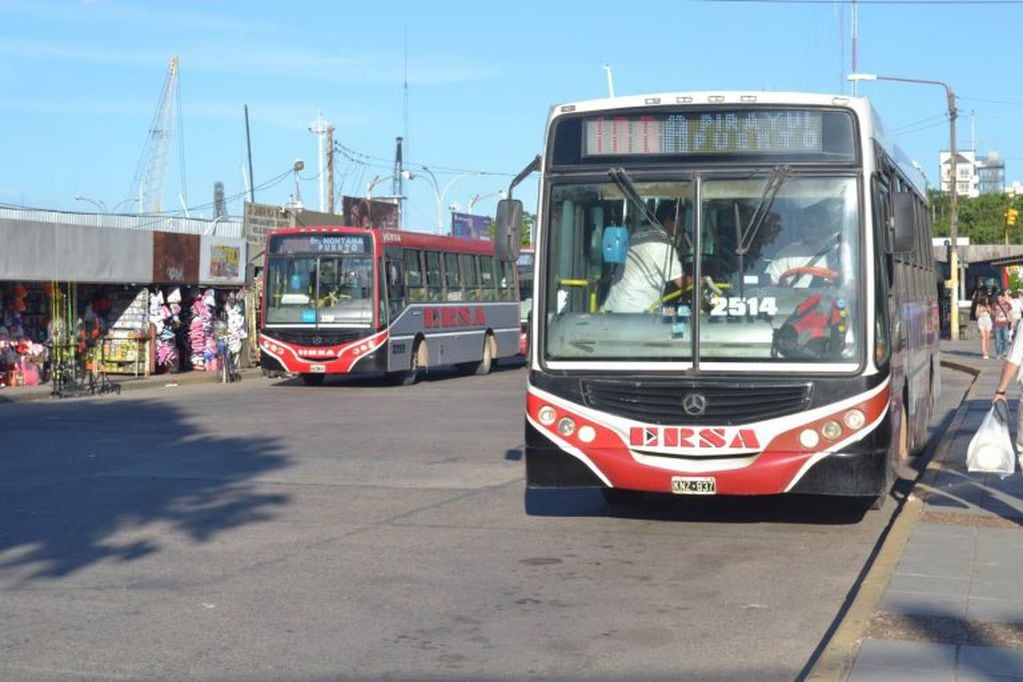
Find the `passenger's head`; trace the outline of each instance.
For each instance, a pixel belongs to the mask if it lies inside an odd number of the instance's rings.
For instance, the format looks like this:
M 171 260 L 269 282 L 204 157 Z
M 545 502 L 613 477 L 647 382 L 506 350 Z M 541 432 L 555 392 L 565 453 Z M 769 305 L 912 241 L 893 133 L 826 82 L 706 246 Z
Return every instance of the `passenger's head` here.
M 828 200 L 823 200 L 807 207 L 803 212 L 801 218 L 802 235 L 805 242 L 814 246 L 821 245 L 829 237 L 833 236 L 839 228 L 835 209 Z
M 659 222 L 669 234 L 673 234 L 676 226 L 675 224 L 677 216 L 678 228 L 684 224 L 684 208 L 678 206 L 678 200 L 662 200 L 656 207 L 655 215 Z

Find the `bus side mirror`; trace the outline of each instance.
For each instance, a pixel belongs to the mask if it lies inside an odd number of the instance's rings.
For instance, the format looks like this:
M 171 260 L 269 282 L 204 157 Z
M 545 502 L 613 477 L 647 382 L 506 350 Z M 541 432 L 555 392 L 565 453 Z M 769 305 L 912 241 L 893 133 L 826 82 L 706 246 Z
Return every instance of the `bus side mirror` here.
M 916 242 L 916 209 L 917 203 L 915 197 L 909 192 L 895 192 L 893 196 L 893 227 L 892 252 L 897 253 L 905 253 L 913 250 Z
M 496 214 L 495 239 L 495 257 L 502 261 L 517 261 L 520 250 L 521 242 L 522 205 L 521 201 L 512 199 L 503 199 L 498 202 Z

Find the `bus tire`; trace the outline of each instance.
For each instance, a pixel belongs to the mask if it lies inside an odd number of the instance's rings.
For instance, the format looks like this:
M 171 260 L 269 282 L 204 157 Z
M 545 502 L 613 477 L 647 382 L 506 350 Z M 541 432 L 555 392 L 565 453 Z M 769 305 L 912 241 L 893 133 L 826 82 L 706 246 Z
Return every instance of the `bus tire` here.
M 302 373 L 300 377 L 303 383 L 307 386 L 318 386 L 323 384 L 325 378 L 325 374 L 319 373 Z
M 600 489 L 603 496 L 606 502 L 609 507 L 623 507 L 640 505 L 644 496 L 642 491 L 610 487 L 605 487 Z
M 471 374 L 479 376 L 485 376 L 491 372 L 493 365 L 495 353 L 494 349 L 495 345 L 495 341 L 492 334 L 488 333 L 485 335 L 481 355 L 481 360 L 459 363 L 456 366 L 459 372 L 466 375 Z

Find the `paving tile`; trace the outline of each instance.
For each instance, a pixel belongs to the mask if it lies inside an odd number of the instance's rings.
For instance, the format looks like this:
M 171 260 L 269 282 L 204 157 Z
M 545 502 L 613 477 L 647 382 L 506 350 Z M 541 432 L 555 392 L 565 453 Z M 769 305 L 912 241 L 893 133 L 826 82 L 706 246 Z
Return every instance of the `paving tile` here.
M 959 597 L 964 597 L 969 595 L 971 587 L 970 579 L 963 577 L 950 577 L 928 576 L 896 573 L 889 583 L 887 590 L 898 592 L 919 592 L 940 595 L 947 595 Z
M 951 671 L 919 670 L 912 670 L 904 668 L 881 667 L 862 665 L 857 661 L 848 677 L 846 682 L 955 682 L 955 673 Z
M 887 590 L 878 605 L 877 610 L 897 614 L 927 616 L 937 616 L 951 618 L 965 618 L 967 598 L 963 596 L 957 596 L 909 592 L 900 592 L 892 590 Z
M 974 598 L 1001 599 L 1002 600 L 1023 602 L 1023 579 L 1017 577 L 1006 580 L 992 579 L 986 579 L 981 576 L 974 576 L 969 586 L 968 596 Z M 1023 571 L 1023 564 L 1020 569 Z
M 951 577 L 968 578 L 972 573 L 973 566 L 970 560 L 950 558 L 946 557 L 938 560 L 921 557 L 903 557 L 896 567 L 895 572 L 901 574 L 912 574 L 942 577 Z
M 956 682 L 1017 682 L 1023 679 L 1023 673 L 1016 675 L 996 675 L 989 673 L 980 673 L 973 671 L 964 671 L 960 670 L 955 677 Z
M 1019 564 L 1003 562 L 977 562 L 973 568 L 973 575 L 980 580 L 990 581 L 1019 579 L 1021 568 Z
M 913 641 L 864 639 L 854 665 L 875 668 L 885 668 L 902 670 L 943 671 L 951 672 L 955 669 L 956 659 L 956 646 Z
M 1023 674 L 1023 650 L 1015 649 L 988 647 L 962 646 L 959 651 L 958 666 L 960 671 L 997 675 L 1018 675 Z
M 967 598 L 967 616 L 968 620 L 987 621 L 1006 623 L 1023 623 L 1023 602 L 1000 599 L 974 598 Z

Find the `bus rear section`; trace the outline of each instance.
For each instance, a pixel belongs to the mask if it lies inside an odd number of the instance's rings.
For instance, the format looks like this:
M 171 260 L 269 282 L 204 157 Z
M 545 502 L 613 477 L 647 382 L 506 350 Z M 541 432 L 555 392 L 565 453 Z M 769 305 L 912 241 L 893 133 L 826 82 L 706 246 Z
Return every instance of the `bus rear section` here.
M 386 373 L 394 383 L 413 384 L 428 368 L 452 364 L 465 373 L 487 374 L 498 359 L 516 355 L 519 343 L 518 307 L 513 264 L 496 261 L 490 242 L 389 230 L 326 227 L 279 230 L 268 234 L 260 341 L 261 364 L 266 370 L 298 374 L 306 384 L 319 384 L 327 374 Z

